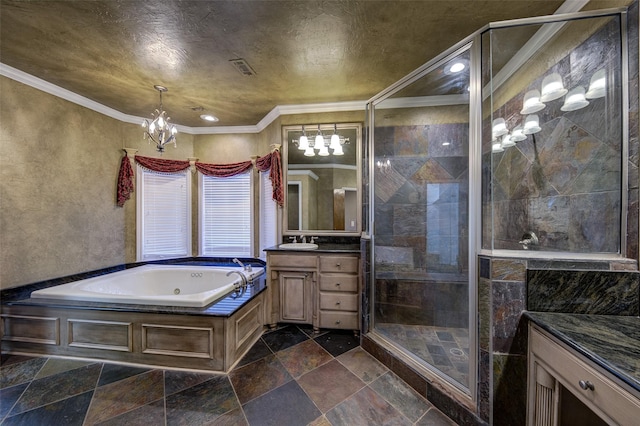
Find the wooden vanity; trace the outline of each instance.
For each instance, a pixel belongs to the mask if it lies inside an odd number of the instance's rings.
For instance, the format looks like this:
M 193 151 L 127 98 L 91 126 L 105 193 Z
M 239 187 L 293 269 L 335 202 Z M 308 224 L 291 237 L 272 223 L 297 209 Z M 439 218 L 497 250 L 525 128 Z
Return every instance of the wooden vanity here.
M 596 424 L 637 425 L 640 420 L 640 343 L 637 338 L 640 321 L 637 317 L 608 317 L 588 315 L 533 313 L 535 322 L 530 322 L 529 329 L 528 380 L 528 425 Z
M 358 333 L 360 326 L 360 260 L 359 253 L 320 251 L 272 250 L 267 252 L 268 296 L 271 306 L 267 313 L 268 317 L 266 321 L 273 328 L 279 322 L 288 323 L 309 324 L 318 332 L 320 328 L 353 330 Z

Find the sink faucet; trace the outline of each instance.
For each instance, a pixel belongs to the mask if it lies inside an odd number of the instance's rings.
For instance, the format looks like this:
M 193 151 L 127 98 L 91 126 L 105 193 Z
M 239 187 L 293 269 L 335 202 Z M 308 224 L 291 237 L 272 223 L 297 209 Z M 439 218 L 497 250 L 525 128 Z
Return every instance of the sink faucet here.
M 233 261 L 235 263 L 242 267 L 244 271 L 251 272 L 252 270 L 251 265 L 246 265 L 239 260 L 238 258 L 234 258 Z M 227 275 L 229 275 L 228 273 Z

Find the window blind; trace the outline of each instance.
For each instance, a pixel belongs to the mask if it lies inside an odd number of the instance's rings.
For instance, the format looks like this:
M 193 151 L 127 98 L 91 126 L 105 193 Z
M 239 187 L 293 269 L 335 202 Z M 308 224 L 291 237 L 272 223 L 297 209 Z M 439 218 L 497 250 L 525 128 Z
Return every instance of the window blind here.
M 251 196 L 251 172 L 223 178 L 201 175 L 200 254 L 206 256 L 235 256 L 252 257 L 252 219 Z
M 260 258 L 265 259 L 267 254 L 262 249 L 277 245 L 277 204 L 273 199 L 273 190 L 271 181 L 268 172 L 260 172 L 260 202 L 259 215 L 260 237 L 259 252 Z
M 141 244 L 138 257 L 142 260 L 188 256 L 191 250 L 190 243 L 191 224 L 190 215 L 189 177 L 187 172 L 169 174 L 154 172 L 139 167 L 139 184 L 138 188 L 141 201 L 137 206 L 140 210 L 138 227 L 141 232 L 139 240 Z

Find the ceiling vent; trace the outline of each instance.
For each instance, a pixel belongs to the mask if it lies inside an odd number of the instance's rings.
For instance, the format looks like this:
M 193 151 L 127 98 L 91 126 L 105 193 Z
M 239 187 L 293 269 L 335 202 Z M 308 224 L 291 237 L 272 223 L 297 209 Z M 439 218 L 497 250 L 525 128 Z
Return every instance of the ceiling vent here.
M 243 75 L 248 76 L 252 76 L 256 75 L 256 73 L 246 61 L 246 60 L 242 58 L 237 58 L 239 59 L 234 59 L 230 60 L 230 61 L 239 72 Z

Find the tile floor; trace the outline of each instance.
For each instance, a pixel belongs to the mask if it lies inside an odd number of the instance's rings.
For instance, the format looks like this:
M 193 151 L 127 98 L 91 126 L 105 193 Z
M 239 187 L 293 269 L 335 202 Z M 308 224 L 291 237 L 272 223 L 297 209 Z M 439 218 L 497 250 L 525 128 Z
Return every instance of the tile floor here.
M 469 386 L 469 331 L 465 328 L 441 327 L 384 323 L 376 323 L 376 330 L 391 340 L 455 380 L 467 387 Z
M 265 333 L 229 374 L 219 374 L 143 368 L 96 362 L 3 355 L 0 370 L 0 425 L 275 425 L 279 426 L 296 425 L 455 425 L 450 420 L 380 363 L 360 348 L 354 334 L 334 331 L 313 335 L 310 328 L 289 325 Z

